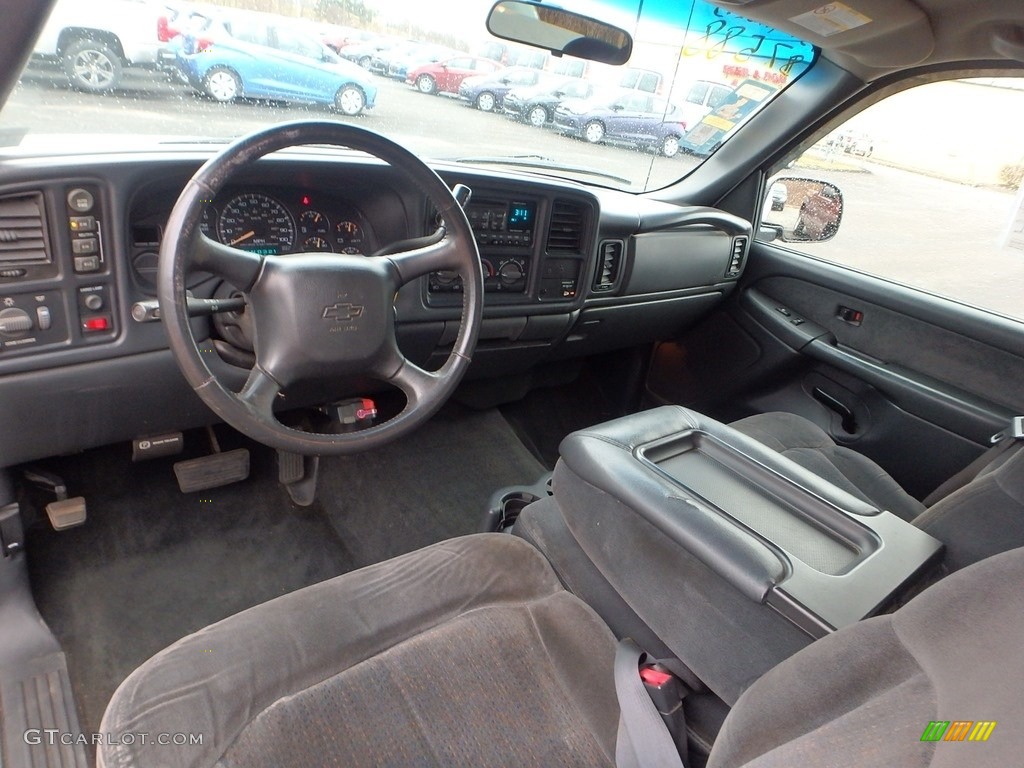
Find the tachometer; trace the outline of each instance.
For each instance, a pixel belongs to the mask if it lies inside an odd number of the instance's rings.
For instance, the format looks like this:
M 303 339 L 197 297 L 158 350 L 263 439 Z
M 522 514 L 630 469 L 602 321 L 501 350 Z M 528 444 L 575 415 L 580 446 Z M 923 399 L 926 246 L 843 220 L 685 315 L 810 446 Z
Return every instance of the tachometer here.
M 255 193 L 242 193 L 227 202 L 221 211 L 217 225 L 218 236 L 221 242 L 239 248 L 265 254 L 276 254 L 292 251 L 295 241 L 295 223 L 288 211 L 281 203 L 266 195 Z

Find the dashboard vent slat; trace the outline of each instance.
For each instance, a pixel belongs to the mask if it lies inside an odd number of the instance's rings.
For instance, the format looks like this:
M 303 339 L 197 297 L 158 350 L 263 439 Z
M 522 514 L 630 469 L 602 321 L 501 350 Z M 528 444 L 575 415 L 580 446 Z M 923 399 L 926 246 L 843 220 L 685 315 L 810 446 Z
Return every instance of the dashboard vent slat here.
M 582 245 L 585 213 L 585 209 L 580 205 L 563 200 L 555 200 L 552 211 L 551 220 L 548 233 L 547 248 L 548 252 L 568 252 L 579 253 Z
M 744 236 L 740 236 L 733 239 L 732 250 L 729 263 L 725 275 L 726 278 L 733 278 L 739 276 L 742 271 L 748 242 L 748 238 Z
M 606 292 L 612 290 L 618 282 L 623 260 L 624 245 L 622 241 L 614 240 L 602 241 L 599 250 L 599 262 L 593 288 L 594 292 Z
M 43 198 L 41 193 L 28 193 L 0 198 L 0 263 L 49 263 L 48 246 L 45 233 Z

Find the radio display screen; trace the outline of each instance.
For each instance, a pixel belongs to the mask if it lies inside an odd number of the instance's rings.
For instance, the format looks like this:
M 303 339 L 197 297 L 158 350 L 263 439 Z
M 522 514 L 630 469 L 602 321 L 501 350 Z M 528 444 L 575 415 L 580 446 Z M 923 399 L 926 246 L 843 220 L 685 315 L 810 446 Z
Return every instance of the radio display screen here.
M 514 202 L 510 204 L 507 219 L 509 231 L 517 231 L 519 232 L 532 230 L 535 213 L 535 209 L 533 203 Z

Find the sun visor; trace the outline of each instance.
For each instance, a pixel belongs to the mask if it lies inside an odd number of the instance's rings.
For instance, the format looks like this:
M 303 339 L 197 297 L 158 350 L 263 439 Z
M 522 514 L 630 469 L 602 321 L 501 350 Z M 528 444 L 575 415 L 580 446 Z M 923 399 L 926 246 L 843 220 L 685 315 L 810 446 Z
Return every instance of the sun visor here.
M 740 0 L 718 0 L 716 4 L 800 38 L 826 51 L 833 60 L 851 59 L 865 69 L 882 70 L 910 66 L 922 62 L 932 53 L 935 41 L 929 18 L 917 5 L 907 0 L 848 0 L 844 2 L 824 2 L 820 0 Z

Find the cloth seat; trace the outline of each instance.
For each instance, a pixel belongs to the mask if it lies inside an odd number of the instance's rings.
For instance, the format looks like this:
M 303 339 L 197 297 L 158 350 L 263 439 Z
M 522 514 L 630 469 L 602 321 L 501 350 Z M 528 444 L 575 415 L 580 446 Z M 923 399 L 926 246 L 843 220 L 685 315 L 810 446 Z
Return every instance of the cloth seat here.
M 482 534 L 449 541 L 295 592 L 229 618 L 185 638 L 146 662 L 117 689 L 100 728 L 113 737 L 99 747 L 98 762 L 104 768 L 387 766 L 612 766 L 618 711 L 612 674 L 615 639 L 591 609 L 563 589 L 548 564 L 530 544 L 508 534 Z M 976 564 L 940 582 L 891 615 L 870 619 L 819 640 L 765 674 L 739 698 L 711 752 L 710 768 L 810 765 L 999 766 L 1014 764 L 1021 748 L 1019 678 L 1024 665 L 1024 589 L 1024 550 L 1015 550 Z M 986 744 L 922 742 L 921 735 L 932 721 L 992 720 L 1000 723 Z M 154 740 L 116 743 L 118 733 L 200 733 L 202 745 L 166 746 Z
M 170 746 L 136 744 L 105 746 L 97 754 L 100 767 L 182 768 L 204 766 L 374 766 L 613 765 L 618 712 L 611 673 L 616 640 L 593 610 L 564 590 L 546 560 L 533 547 L 510 535 L 481 534 L 449 541 L 312 586 L 255 607 L 190 635 L 152 658 L 124 681 L 108 705 L 100 730 L 112 734 L 133 732 L 202 734 L 202 745 Z
M 801 466 L 858 498 L 910 521 L 926 510 L 924 504 L 911 496 L 883 469 L 869 458 L 853 450 L 836 444 L 826 432 L 806 418 L 785 412 L 769 412 L 748 417 L 729 424 L 735 429 L 784 455 Z

